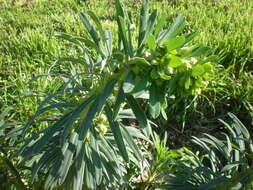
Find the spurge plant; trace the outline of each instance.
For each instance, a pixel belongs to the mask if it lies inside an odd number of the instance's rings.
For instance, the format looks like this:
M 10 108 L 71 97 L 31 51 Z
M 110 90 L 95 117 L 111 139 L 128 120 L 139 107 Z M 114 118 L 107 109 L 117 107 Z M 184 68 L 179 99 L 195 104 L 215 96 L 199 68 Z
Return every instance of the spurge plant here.
M 77 36 L 61 33 L 56 35 L 76 45 L 81 56 L 62 58 L 55 62 L 54 66 L 65 61 L 70 61 L 72 65 L 70 74 L 58 75 L 64 78 L 64 84 L 53 94 L 48 95 L 40 104 L 39 108 L 23 128 L 23 135 L 27 136 L 19 153 L 20 159 L 19 164 L 31 169 L 31 184 L 39 178 L 44 179 L 44 185 L 46 189 L 62 188 L 79 190 L 84 189 L 124 189 L 128 184 L 126 179 L 127 169 L 132 163 L 142 170 L 141 162 L 143 155 L 137 144 L 147 144 L 152 137 L 152 123 L 147 116 L 156 118 L 161 114 L 166 118 L 167 97 L 173 95 L 177 98 L 200 94 L 208 84 L 209 78 L 215 67 L 210 63 L 214 60 L 213 56 L 205 57 L 211 53 L 210 49 L 201 45 L 185 46 L 199 33 L 195 32 L 188 34 L 180 35 L 183 31 L 186 22 L 182 16 L 178 16 L 175 21 L 170 27 L 166 28 L 167 22 L 165 16 L 159 17 L 156 9 L 149 15 L 148 8 L 148 1 L 144 1 L 141 10 L 138 31 L 132 29 L 132 23 L 131 18 L 120 1 L 115 1 L 118 32 L 117 42 L 113 41 L 111 30 L 104 30 L 99 20 L 93 12 L 81 13 L 80 17 L 90 37 Z M 49 126 L 30 137 L 27 132 L 34 126 L 46 121 Z M 79 72 L 76 66 L 81 64 L 84 72 Z M 129 118 L 135 121 L 136 126 L 128 122 Z

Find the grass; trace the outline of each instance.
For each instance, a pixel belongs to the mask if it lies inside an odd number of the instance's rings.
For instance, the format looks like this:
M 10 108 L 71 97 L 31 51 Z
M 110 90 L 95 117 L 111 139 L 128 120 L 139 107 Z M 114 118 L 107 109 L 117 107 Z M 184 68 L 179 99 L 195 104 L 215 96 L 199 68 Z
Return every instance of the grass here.
M 14 1 L 0 0 L 0 6 L 2 10 L 0 13 L 0 72 L 0 105 L 15 107 L 15 115 L 18 120 L 26 120 L 28 116 L 32 114 L 37 107 L 37 102 L 42 99 L 27 92 L 36 91 L 49 92 L 55 89 L 52 85 L 54 78 L 41 78 L 36 82 L 29 82 L 30 79 L 38 74 L 47 73 L 54 60 L 72 53 L 68 44 L 54 37 L 55 32 L 63 32 L 80 35 L 86 34 L 77 14 L 81 11 L 94 10 L 105 22 L 105 26 L 115 29 L 112 16 L 114 12 L 112 2 L 104 1 L 81 1 L 80 4 L 74 0 L 68 0 L 61 2 L 54 0 L 50 1 L 46 0 L 18 0 Z M 201 31 L 201 35 L 197 39 L 199 43 L 203 43 L 216 48 L 216 52 L 220 57 L 220 64 L 227 68 L 225 72 L 221 74 L 222 78 L 217 78 L 223 89 L 217 92 L 218 104 L 224 94 L 230 98 L 236 99 L 240 102 L 252 104 L 253 100 L 252 94 L 252 83 L 253 43 L 252 33 L 253 23 L 251 18 L 253 7 L 253 3 L 249 0 L 240 1 L 228 0 L 213 1 L 209 0 L 195 1 L 182 0 L 172 6 L 165 6 L 164 11 L 169 14 L 169 21 L 175 18 L 176 13 L 186 16 L 189 30 L 197 30 Z M 153 2 L 151 7 L 162 10 L 160 2 Z M 129 10 L 133 10 L 134 6 L 129 0 Z M 232 106 L 225 109 L 234 109 Z M 214 99 L 210 102 L 215 103 Z
M 20 1 L 13 6 L 9 3 L 5 2 L 3 10 L 1 13 L 1 26 L 3 26 L 0 32 L 1 40 L 1 52 L 2 52 L 0 67 L 2 71 L 0 75 L 1 93 L 1 104 L 17 107 L 18 118 L 21 118 L 27 114 L 31 114 L 36 108 L 36 98 L 26 98 L 25 93 L 31 91 L 31 90 L 42 91 L 50 89 L 50 81 L 42 79 L 37 83 L 28 84 L 28 81 L 37 74 L 47 73 L 49 67 L 56 58 L 62 55 L 60 50 L 65 47 L 61 45 L 61 41 L 51 36 L 57 31 L 73 32 L 75 33 L 82 32 L 76 19 L 75 8 L 70 6 L 72 4 L 70 1 L 63 4 L 57 4 L 57 1 L 31 1 L 31 3 L 27 5 Z
M 221 63 L 226 66 L 235 66 L 240 72 L 245 66 L 248 69 L 252 69 L 253 55 L 253 46 L 252 33 L 253 23 L 249 16 L 253 14 L 253 2 L 248 0 L 242 1 L 225 0 L 219 1 L 210 1 L 182 1 L 177 5 L 173 7 L 168 8 L 168 12 L 174 12 L 182 14 L 186 17 L 192 30 L 199 30 L 202 32 L 198 40 L 203 43 L 211 46 L 217 48 L 217 52 L 221 59 Z

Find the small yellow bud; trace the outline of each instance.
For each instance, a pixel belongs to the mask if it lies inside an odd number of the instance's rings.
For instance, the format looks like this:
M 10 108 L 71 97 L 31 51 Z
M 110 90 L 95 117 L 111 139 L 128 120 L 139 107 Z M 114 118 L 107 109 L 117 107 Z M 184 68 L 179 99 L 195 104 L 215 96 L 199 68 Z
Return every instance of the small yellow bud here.
M 197 59 L 193 57 L 190 59 L 191 64 L 192 63 L 193 64 L 197 63 Z
M 207 81 L 202 81 L 203 86 L 206 87 L 208 86 L 209 82 Z
M 168 72 L 169 74 L 173 74 L 174 69 L 172 67 L 168 67 Z
M 196 94 L 199 94 L 197 95 L 201 94 L 201 89 L 199 88 L 196 89 Z
M 183 61 L 185 64 L 186 68 L 191 69 L 192 68 L 191 61 L 186 59 L 183 59 Z
M 108 126 L 104 124 L 99 124 L 98 127 L 98 132 L 103 135 L 105 135 L 108 129 Z
M 105 114 L 101 114 L 100 117 L 101 120 L 103 121 L 107 121 L 107 118 Z
M 145 52 L 145 57 L 148 57 L 152 54 L 148 51 Z

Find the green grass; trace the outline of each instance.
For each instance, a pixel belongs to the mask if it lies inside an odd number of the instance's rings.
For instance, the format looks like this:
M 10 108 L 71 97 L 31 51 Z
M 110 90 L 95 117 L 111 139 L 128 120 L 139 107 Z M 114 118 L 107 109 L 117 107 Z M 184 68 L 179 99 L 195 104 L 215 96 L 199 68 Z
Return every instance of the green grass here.
M 169 7 L 167 12 L 177 13 L 182 14 L 186 17 L 192 30 L 199 30 L 202 32 L 198 40 L 203 43 L 211 46 L 217 48 L 217 52 L 221 57 L 221 63 L 226 66 L 232 65 L 236 66 L 236 69 L 243 69 L 243 66 L 247 67 L 247 69 L 252 69 L 253 57 L 253 43 L 252 34 L 253 22 L 250 15 L 253 15 L 253 2 L 249 0 L 239 1 L 229 0 L 213 1 L 209 0 L 195 1 L 189 1 L 183 0 L 178 4 L 173 7 Z
M 31 114 L 36 108 L 37 102 L 37 98 L 26 98 L 25 93 L 32 90 L 41 91 L 51 89 L 50 84 L 50 80 L 41 79 L 38 83 L 27 83 L 31 78 L 39 74 L 47 73 L 50 66 L 54 60 L 68 52 L 67 46 L 62 45 L 61 41 L 53 37 L 53 35 L 56 31 L 75 33 L 80 33 L 84 30 L 80 25 L 77 14 L 77 5 L 72 1 L 65 1 L 64 3 L 60 3 L 57 1 L 31 1 L 31 3 L 27 5 L 20 1 L 13 6 L 7 1 L 2 4 L 4 11 L 1 11 L 0 22 L 2 27 L 0 32 L 1 40 L 0 45 L 1 49 L 0 64 L 0 68 L 1 72 L 0 77 L 0 84 L 1 88 L 0 95 L 0 100 L 2 104 L 16 107 L 18 116 L 20 119 L 27 114 Z

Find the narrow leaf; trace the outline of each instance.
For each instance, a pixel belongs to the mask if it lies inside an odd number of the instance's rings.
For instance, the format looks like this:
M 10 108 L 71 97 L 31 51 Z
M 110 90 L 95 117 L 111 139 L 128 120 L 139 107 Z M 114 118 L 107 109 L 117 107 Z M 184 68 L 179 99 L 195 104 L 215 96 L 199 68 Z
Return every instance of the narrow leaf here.
M 143 4 L 142 5 L 140 16 L 140 26 L 139 31 L 138 42 L 138 46 L 139 48 L 142 43 L 143 39 L 144 39 L 147 26 L 148 14 L 148 0 L 144 0 Z
M 91 24 L 85 14 L 81 13 L 80 12 L 80 17 L 88 32 L 92 38 L 95 43 L 99 46 L 99 43 L 100 39 L 96 30 Z
M 163 45 L 164 42 L 172 38 L 177 36 L 177 35 L 181 33 L 184 28 L 185 24 L 185 18 L 183 16 L 179 15 L 176 19 L 176 20 L 169 29 L 168 29 L 163 32 L 162 31 L 158 37 L 158 41 L 159 45 Z
M 123 84 L 123 87 L 124 93 L 130 93 L 134 88 L 134 84 L 135 86 L 134 81 L 134 76 L 133 72 L 129 71 L 131 72 L 128 72 L 128 73 Z
M 110 124 L 111 129 L 115 139 L 117 145 L 122 156 L 126 162 L 129 162 L 129 159 L 126 148 L 123 138 L 119 123 L 117 121 L 113 121 L 112 114 L 113 116 L 113 113 L 109 106 L 107 104 L 105 108 L 106 112 L 106 115 Z
M 149 106 L 149 110 L 151 115 L 154 119 L 158 117 L 160 114 L 161 108 L 160 101 L 160 97 L 159 95 L 161 92 L 160 93 L 156 85 L 154 84 L 152 84 L 150 88 L 150 93 Z
M 140 127 L 144 129 L 145 134 L 148 138 L 151 134 L 151 127 L 144 112 L 143 111 L 143 110 L 138 103 L 133 97 L 132 95 L 127 95 L 127 100 L 136 117 L 137 121 L 138 120 Z
M 171 51 L 175 49 L 180 48 L 185 42 L 185 37 L 181 36 L 176 36 L 178 37 L 175 37 L 165 42 L 165 45 L 167 49 L 167 51 Z

